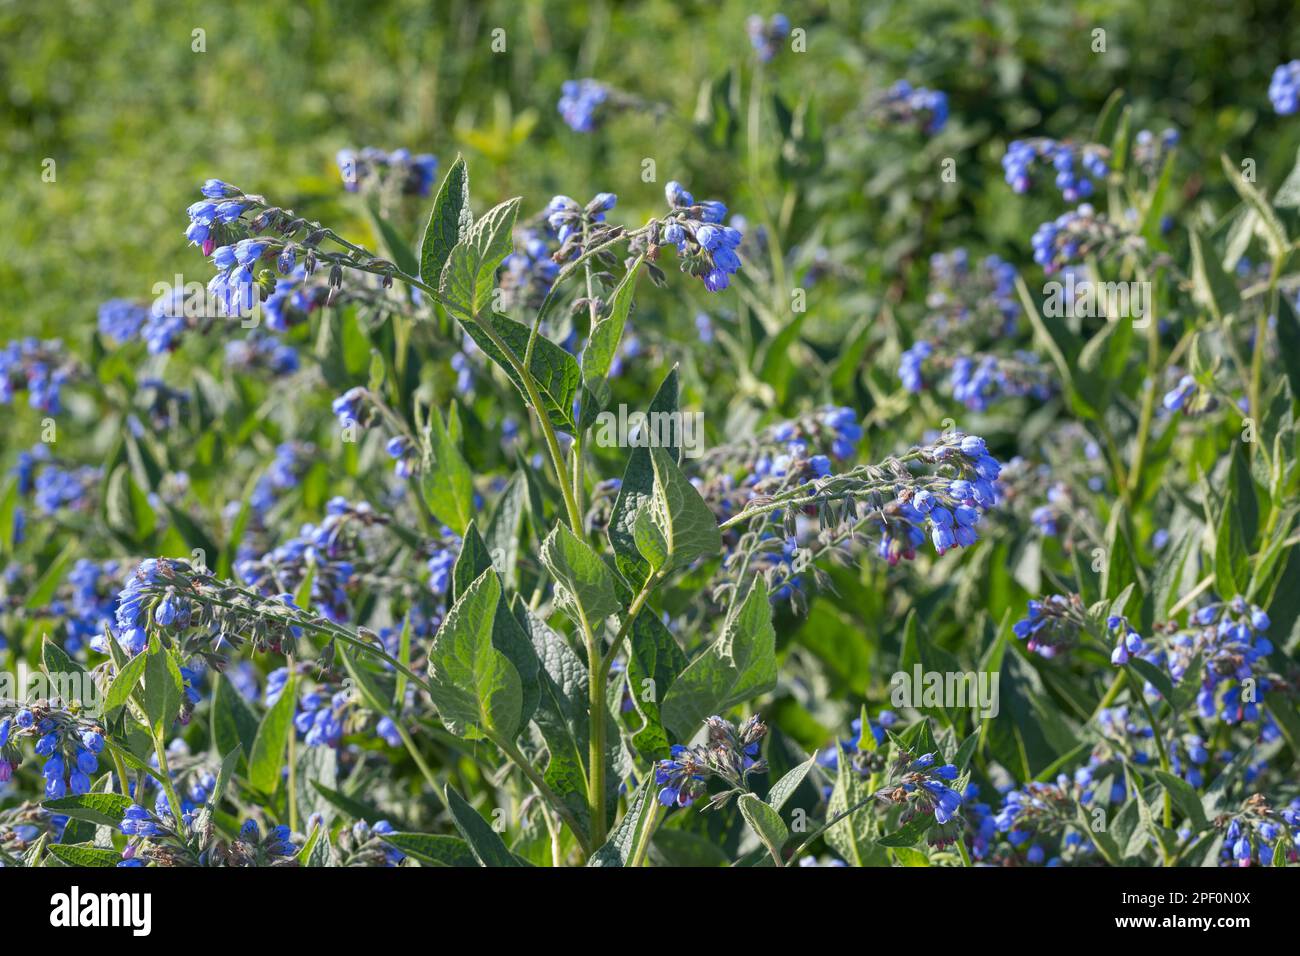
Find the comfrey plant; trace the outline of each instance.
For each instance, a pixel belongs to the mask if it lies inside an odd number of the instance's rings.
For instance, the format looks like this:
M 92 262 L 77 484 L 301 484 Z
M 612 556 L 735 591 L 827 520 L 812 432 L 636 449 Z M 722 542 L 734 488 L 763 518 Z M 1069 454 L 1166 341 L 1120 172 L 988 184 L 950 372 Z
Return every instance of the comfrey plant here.
M 109 300 L 59 340 L 17 336 L 0 350 L 0 396 L 14 433 L 0 491 L 0 855 L 3 866 L 264 867 L 465 865 L 1288 866 L 1300 841 L 1297 504 L 1300 323 L 1293 310 L 1297 172 L 1189 171 L 1178 135 L 1119 95 L 1090 130 L 1060 127 L 1070 113 L 993 115 L 1003 102 L 949 70 L 941 86 L 911 57 L 880 83 L 808 83 L 804 42 L 854 44 L 838 4 L 814 24 L 766 14 L 733 26 L 734 69 L 699 82 L 690 119 L 622 90 L 595 53 L 576 59 L 591 76 L 541 91 L 559 116 L 527 112 L 504 140 L 457 120 L 493 184 L 515 182 L 511 142 L 560 143 L 572 162 L 519 177 L 535 195 L 492 203 L 462 157 L 366 147 L 340 151 L 327 190 L 208 178 L 177 221 L 200 277 Z M 1296 112 L 1293 64 L 1253 91 L 1252 116 L 1272 101 L 1280 125 Z M 643 126 L 656 141 L 630 176 L 619 136 Z

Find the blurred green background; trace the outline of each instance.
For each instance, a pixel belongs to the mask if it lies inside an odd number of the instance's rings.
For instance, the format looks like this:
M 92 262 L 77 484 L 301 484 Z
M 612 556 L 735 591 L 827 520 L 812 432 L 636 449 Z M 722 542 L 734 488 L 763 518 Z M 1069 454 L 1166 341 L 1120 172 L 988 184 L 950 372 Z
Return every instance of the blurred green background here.
M 1109 94 L 1122 85 L 1145 126 L 1177 125 L 1188 144 L 1217 143 L 1234 155 L 1250 155 L 1255 136 L 1283 158 L 1258 157 L 1260 168 L 1285 176 L 1297 137 L 1282 134 L 1264 95 L 1272 68 L 1300 51 L 1288 0 L 1104 0 L 1074 4 L 916 0 L 787 4 L 517 0 L 502 2 L 313 2 L 293 4 L 62 0 L 0 2 L 0 319 L 5 334 L 89 335 L 97 303 L 112 296 L 141 296 L 179 271 L 206 278 L 204 267 L 183 242 L 184 211 L 204 177 L 217 176 L 365 236 L 364 226 L 343 203 L 333 156 L 344 146 L 406 147 L 439 155 L 442 170 L 457 150 L 468 155 L 478 204 L 523 193 L 526 210 L 539 209 L 552 194 L 615 191 L 630 221 L 659 207 L 663 181 L 673 177 L 752 215 L 751 186 L 724 144 L 690 122 L 709 101 L 700 85 L 752 64 L 744 17 L 780 9 L 809 34 L 806 55 L 784 54 L 769 66 L 769 83 L 793 104 L 812 91 L 828 135 L 828 167 L 839 167 L 833 192 L 809 181 L 788 242 L 811 233 L 826 209 L 838 214 L 826 227 L 872 296 L 901 255 L 966 241 L 1024 260 L 1027 234 L 996 166 L 1008 138 L 1027 133 L 1084 135 Z M 957 158 L 961 182 L 946 190 L 897 185 L 908 164 L 860 134 L 853 112 L 871 92 L 902 78 L 948 92 L 953 119 L 943 137 L 924 148 Z M 671 107 L 668 119 L 622 116 L 594 136 L 577 135 L 561 123 L 554 107 L 562 80 L 589 75 Z M 658 184 L 640 181 L 645 156 L 659 163 Z M 1090 50 L 1095 28 L 1106 29 L 1107 53 Z M 506 52 L 491 52 L 494 29 L 505 30 Z M 44 159 L 56 161 L 57 181 L 42 181 Z M 839 305 L 827 303 L 820 315 L 834 329 Z M 204 30 L 205 52 L 194 52 L 195 30 Z

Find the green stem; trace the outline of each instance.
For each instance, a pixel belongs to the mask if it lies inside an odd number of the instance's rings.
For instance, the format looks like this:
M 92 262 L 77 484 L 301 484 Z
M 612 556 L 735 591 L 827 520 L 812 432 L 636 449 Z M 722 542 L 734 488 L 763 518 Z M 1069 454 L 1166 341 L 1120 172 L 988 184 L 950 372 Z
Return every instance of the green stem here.
M 295 729 L 291 727 L 288 735 L 287 750 L 287 799 L 289 819 L 289 825 L 291 832 L 297 832 L 298 828 L 296 764 L 297 756 L 297 734 Z M 290 675 L 296 675 L 296 670 L 292 653 L 286 655 L 286 664 Z
M 607 675 L 598 641 L 580 608 L 579 613 L 586 642 L 588 658 L 589 708 L 589 740 L 588 803 L 590 808 L 592 844 L 597 847 L 605 843 L 606 827 L 605 779 L 606 715 L 607 708 L 605 699 Z
M 166 754 L 166 747 L 159 735 L 154 734 L 153 738 L 156 755 L 158 759 L 161 782 L 168 799 L 168 803 L 174 820 L 177 832 L 182 833 L 184 829 L 182 806 L 173 784 Z

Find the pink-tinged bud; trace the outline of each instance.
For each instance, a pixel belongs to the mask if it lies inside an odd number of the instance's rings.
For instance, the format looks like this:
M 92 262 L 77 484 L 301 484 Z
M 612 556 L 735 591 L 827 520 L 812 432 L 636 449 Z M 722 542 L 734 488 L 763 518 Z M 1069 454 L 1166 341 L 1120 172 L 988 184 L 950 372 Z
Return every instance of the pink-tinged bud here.
M 215 240 L 210 237 L 202 242 L 202 252 L 204 256 L 210 256 L 215 248 Z

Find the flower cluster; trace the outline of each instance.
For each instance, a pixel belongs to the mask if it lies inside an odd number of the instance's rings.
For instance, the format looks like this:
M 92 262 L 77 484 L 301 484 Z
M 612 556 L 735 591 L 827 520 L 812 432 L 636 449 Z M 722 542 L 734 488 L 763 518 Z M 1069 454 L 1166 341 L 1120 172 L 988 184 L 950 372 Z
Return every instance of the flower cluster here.
M 1254 865 L 1269 866 L 1274 864 L 1275 856 L 1280 847 L 1286 861 L 1292 863 L 1300 861 L 1300 852 L 1296 851 L 1300 843 L 1300 798 L 1294 799 L 1286 809 L 1279 811 L 1273 808 L 1262 795 L 1256 794 L 1247 799 L 1239 812 L 1231 816 L 1223 830 L 1224 836 L 1219 863 L 1223 866 L 1248 867 Z
M 19 742 L 25 737 L 35 739 L 34 753 L 45 760 L 40 771 L 45 781 L 44 792 L 49 800 L 90 792 L 93 773 L 98 769 L 99 757 L 105 746 L 104 730 L 94 721 L 78 716 L 75 709 L 66 709 L 48 701 L 39 701 L 30 705 L 9 701 L 0 703 L 0 783 L 8 782 L 22 758 Z
M 1033 167 L 1038 164 L 1050 164 L 1056 172 L 1055 183 L 1066 202 L 1075 203 L 1089 198 L 1094 194 L 1097 183 L 1103 182 L 1109 173 L 1107 158 L 1108 152 L 1104 147 L 1091 144 L 1079 144 L 1045 138 L 1012 141 L 1002 159 L 1006 182 L 1018 193 L 1027 193 L 1033 186 Z
M 1075 644 L 1080 634 L 1088 626 L 1088 617 L 1082 601 L 1076 594 L 1065 595 L 1055 594 L 1040 600 L 1029 600 L 1027 616 L 1013 625 L 1013 632 L 1018 639 L 1026 640 L 1029 650 L 1050 659 Z
M 1282 115 L 1293 115 L 1300 107 L 1300 60 L 1293 60 L 1276 67 L 1272 75 L 1268 89 L 1268 95 L 1275 111 Z
M 597 80 L 586 78 L 566 81 L 562 84 L 560 97 L 557 107 L 562 119 L 572 130 L 582 133 L 593 133 L 605 120 L 607 112 L 605 108 L 610 99 L 610 88 Z
M 0 351 L 0 404 L 10 405 L 18 392 L 26 391 L 29 406 L 46 414 L 57 415 L 61 411 L 60 388 L 71 378 L 76 368 L 75 362 L 67 356 L 61 341 L 56 339 L 44 341 L 31 338 L 8 342 Z
M 899 80 L 873 102 L 870 108 L 870 114 L 891 125 L 911 125 L 927 135 L 934 135 L 940 132 L 946 124 L 949 113 L 948 99 L 946 93 L 921 87 L 913 87 L 907 80 Z
M 1194 661 L 1199 660 L 1203 667 L 1202 684 L 1196 699 L 1198 711 L 1203 718 L 1210 719 L 1216 715 L 1226 724 L 1257 721 L 1260 716 L 1258 701 L 1269 690 L 1271 683 L 1266 668 L 1268 656 L 1273 652 L 1273 644 L 1267 635 L 1271 622 L 1265 611 L 1238 596 L 1229 601 L 1212 601 L 1192 612 L 1188 628 L 1167 637 L 1162 648 L 1153 648 L 1150 657 L 1153 663 L 1164 666 L 1175 681 L 1179 681 Z M 1250 696 L 1243 696 L 1243 687 L 1249 685 L 1252 689 Z
M 400 148 L 389 153 L 373 147 L 365 147 L 358 151 L 344 148 L 337 153 L 336 160 L 345 189 L 350 192 L 379 186 L 394 187 L 399 193 L 423 197 L 428 196 L 432 190 L 438 163 L 436 157 L 430 154 L 413 155 L 408 149 Z
M 931 846 L 941 847 L 956 841 L 961 826 L 956 822 L 963 803 L 963 795 L 949 785 L 959 777 L 959 769 L 952 763 L 939 764 L 936 751 L 915 756 L 906 750 L 900 750 L 890 770 L 890 783 L 874 793 L 876 799 L 888 805 L 904 807 L 898 822 L 905 826 L 919 815 L 932 815 L 937 826 L 928 831 L 927 841 Z
M 757 716 L 751 716 L 738 728 L 720 717 L 714 716 L 705 720 L 706 740 L 704 744 L 689 748 L 682 745 L 673 745 L 671 757 L 658 762 L 655 767 L 655 783 L 661 788 L 658 797 L 660 803 L 668 807 L 686 807 L 705 794 L 709 778 L 716 778 L 727 785 L 727 789 L 711 796 L 707 809 L 721 808 L 733 796 L 748 790 L 748 776 L 766 771 L 766 762 L 758 758 L 760 742 L 767 732 L 767 727 Z
M 898 372 L 900 381 L 907 390 L 914 393 L 922 391 L 927 386 L 926 365 L 948 372 L 945 386 L 954 399 L 973 411 L 984 411 L 1001 398 L 1028 396 L 1043 400 L 1052 395 L 1052 374 L 1033 352 L 1019 349 L 1007 356 L 986 352 L 953 356 L 936 354 L 934 343 L 922 339 L 901 354 Z
M 770 62 L 779 53 L 784 42 L 790 36 L 791 26 L 789 19 L 784 14 L 776 13 L 766 21 L 759 15 L 750 15 L 746 21 L 746 31 L 756 55 L 761 62 Z
M 661 242 L 675 246 L 680 257 L 682 270 L 699 277 L 711 293 L 727 288 L 731 276 L 739 271 L 742 262 L 736 251 L 744 237 L 738 229 L 723 224 L 728 208 L 718 200 L 707 200 L 697 203 L 693 195 L 678 182 L 670 181 L 665 188 L 665 195 L 672 212 L 659 222 Z
M 240 560 L 235 567 L 236 575 L 252 590 L 267 597 L 283 593 L 294 593 L 310 576 L 311 584 L 311 607 L 318 608 L 326 618 L 337 623 L 348 621 L 351 609 L 348 593 L 356 574 L 356 559 L 360 556 L 357 535 L 361 530 L 388 521 L 366 502 L 352 503 L 341 497 L 336 497 L 327 502 L 325 518 L 318 524 L 304 524 L 297 536 L 279 545 L 259 558 Z
M 1071 263 L 1090 256 L 1109 257 L 1146 250 L 1145 241 L 1106 218 L 1087 203 L 1052 220 L 1040 225 L 1031 240 L 1034 261 L 1050 274 Z
M 275 376 L 290 375 L 299 369 L 299 357 L 296 349 L 272 335 L 254 333 L 243 339 L 232 339 L 225 344 L 225 360 L 228 368 L 235 372 L 256 374 L 265 373 Z

